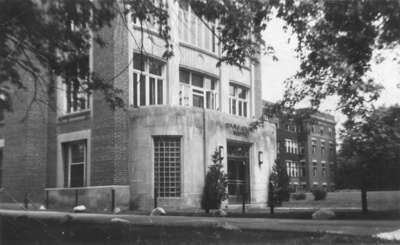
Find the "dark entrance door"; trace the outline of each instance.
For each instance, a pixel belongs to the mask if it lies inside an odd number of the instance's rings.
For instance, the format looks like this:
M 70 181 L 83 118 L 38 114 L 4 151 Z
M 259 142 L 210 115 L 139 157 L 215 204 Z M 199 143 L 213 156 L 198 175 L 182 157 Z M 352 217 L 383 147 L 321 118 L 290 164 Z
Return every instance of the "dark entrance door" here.
M 235 142 L 227 142 L 228 178 L 228 185 L 229 203 L 242 203 L 244 196 L 246 201 L 250 199 L 249 192 L 249 151 L 250 145 L 245 143 Z

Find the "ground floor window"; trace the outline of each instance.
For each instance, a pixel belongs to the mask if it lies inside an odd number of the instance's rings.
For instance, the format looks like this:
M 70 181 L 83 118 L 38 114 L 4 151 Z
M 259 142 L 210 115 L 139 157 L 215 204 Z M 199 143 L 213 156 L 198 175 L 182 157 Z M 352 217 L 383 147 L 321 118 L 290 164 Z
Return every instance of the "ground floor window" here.
M 181 193 L 181 148 L 180 137 L 162 136 L 164 137 L 154 137 L 154 178 L 155 190 L 157 193 L 157 197 L 180 197 Z
M 87 155 L 87 140 L 79 140 L 77 141 L 66 142 L 62 144 L 64 165 L 64 182 L 66 187 L 83 187 L 86 183 L 86 177 Z
M 300 162 L 288 160 L 286 162 L 287 173 L 289 177 L 305 177 L 305 162 Z

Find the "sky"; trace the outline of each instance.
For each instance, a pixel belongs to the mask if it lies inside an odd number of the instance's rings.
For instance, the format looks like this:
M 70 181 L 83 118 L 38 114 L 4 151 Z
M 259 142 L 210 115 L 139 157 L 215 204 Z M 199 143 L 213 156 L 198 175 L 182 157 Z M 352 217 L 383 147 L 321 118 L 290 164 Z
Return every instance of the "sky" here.
M 299 61 L 294 50 L 296 46 L 296 38 L 289 33 L 285 33 L 282 28 L 283 26 L 283 21 L 279 19 L 272 19 L 263 35 L 267 45 L 272 45 L 275 49 L 275 54 L 278 58 L 278 61 L 273 61 L 270 55 L 261 57 L 262 75 L 262 96 L 264 100 L 275 102 L 283 98 L 284 86 L 283 81 L 295 74 L 299 67 Z M 378 106 L 383 105 L 389 106 L 397 103 L 400 104 L 400 65 L 391 59 L 397 55 L 400 57 L 400 50 L 396 53 L 392 51 L 385 54 L 386 59 L 379 65 L 372 65 L 372 75 L 376 82 L 380 83 L 384 88 L 379 99 L 375 104 Z M 341 129 L 341 125 L 345 120 L 345 116 L 336 110 L 335 98 L 328 98 L 321 106 L 320 110 L 334 115 L 337 122 L 337 129 Z

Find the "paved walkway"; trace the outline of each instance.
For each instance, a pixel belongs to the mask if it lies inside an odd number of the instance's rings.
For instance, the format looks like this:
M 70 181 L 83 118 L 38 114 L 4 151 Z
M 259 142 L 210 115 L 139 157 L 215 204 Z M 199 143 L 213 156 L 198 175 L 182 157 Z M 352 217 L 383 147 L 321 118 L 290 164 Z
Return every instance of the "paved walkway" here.
M 311 220 L 289 219 L 255 218 L 231 218 L 209 217 L 166 216 L 154 216 L 117 214 L 119 215 L 106 214 L 72 213 L 49 211 L 32 211 L 10 210 L 4 210 L 0 209 L 0 216 L 17 216 L 26 215 L 32 218 L 60 219 L 70 214 L 74 220 L 98 223 L 111 223 L 113 218 L 120 218 L 119 222 L 129 222 L 135 225 L 151 225 L 204 227 L 220 227 L 230 229 L 252 230 L 275 231 L 319 232 L 324 232 L 338 234 L 372 236 L 384 232 L 390 232 L 400 229 L 400 221 L 350 220 Z

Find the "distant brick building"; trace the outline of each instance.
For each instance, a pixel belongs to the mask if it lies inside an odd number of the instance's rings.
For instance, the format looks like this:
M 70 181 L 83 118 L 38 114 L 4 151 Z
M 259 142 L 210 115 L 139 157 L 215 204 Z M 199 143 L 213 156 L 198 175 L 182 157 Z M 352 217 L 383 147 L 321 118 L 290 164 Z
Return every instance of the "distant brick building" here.
M 213 153 L 217 148 L 229 180 L 229 204 L 240 202 L 245 189 L 248 202 L 266 205 L 269 172 L 276 156 L 275 148 L 276 136 L 274 124 L 268 123 L 255 131 L 248 130 L 250 123 L 262 115 L 260 66 L 248 63 L 243 69 L 226 65 L 216 66 L 221 50 L 212 34 L 183 1 L 168 0 L 171 22 L 171 42 L 175 48 L 175 55 L 166 61 L 163 57 L 164 44 L 151 25 L 145 26 L 145 38 L 141 39 L 140 27 L 129 20 L 127 27 L 121 18 L 116 18 L 110 27 L 106 27 L 98 33 L 108 45 L 102 48 L 94 43 L 88 58 L 89 65 L 95 73 L 123 91 L 122 97 L 126 104 L 125 109 L 111 110 L 101 94 L 97 92 L 89 96 L 73 83 L 65 83 L 56 78 L 50 78 L 58 83 L 57 93 L 49 98 L 50 105 L 36 104 L 27 111 L 32 94 L 28 91 L 17 91 L 14 99 L 14 112 L 6 115 L 0 130 L 2 191 L 1 198 L 3 202 L 21 202 L 26 196 L 31 202 L 48 204 L 52 208 L 70 208 L 79 203 L 94 209 L 109 210 L 114 207 L 137 209 L 151 209 L 156 201 L 160 206 L 178 208 L 199 207 L 205 177 Z M 47 98 L 47 93 L 41 93 L 42 99 Z M 24 77 L 28 84 L 30 77 Z M 21 121 L 26 112 L 27 118 Z
M 330 190 L 335 189 L 334 176 L 334 170 L 336 161 L 335 120 L 333 116 L 325 113 L 317 112 L 303 120 L 292 118 L 276 118 L 271 120 L 276 124 L 277 132 L 277 157 L 286 164 L 287 172 L 290 178 L 290 186 L 293 191 L 298 190 L 310 190 L 314 188 L 323 188 Z M 269 106 L 271 102 L 264 102 L 264 106 Z

